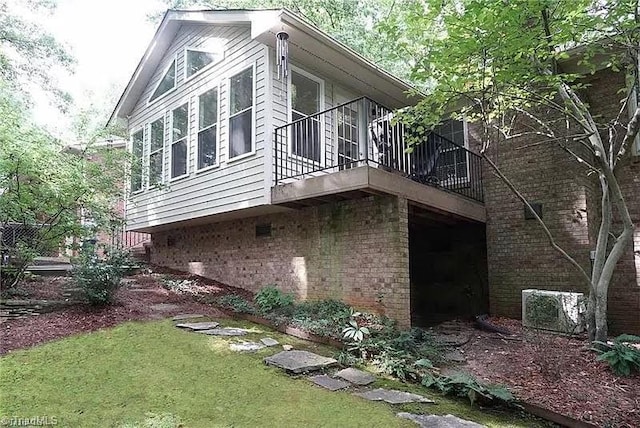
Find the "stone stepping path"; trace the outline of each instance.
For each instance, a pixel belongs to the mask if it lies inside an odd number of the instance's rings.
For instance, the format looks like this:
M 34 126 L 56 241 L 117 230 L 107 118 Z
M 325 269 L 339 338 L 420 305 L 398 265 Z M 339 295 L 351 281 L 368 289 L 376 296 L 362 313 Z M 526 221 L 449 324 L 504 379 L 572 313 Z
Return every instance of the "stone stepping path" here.
M 262 338 L 260 340 L 262 344 L 268 347 L 276 346 L 280 344 L 279 343 L 277 340 L 270 338 Z
M 266 347 L 266 346 L 260 343 L 252 342 L 243 342 L 239 343 L 234 343 L 230 344 L 230 349 L 237 352 L 255 352 Z
M 216 336 L 223 336 L 227 337 L 240 336 L 245 336 L 248 332 L 247 330 L 239 328 L 224 327 L 222 328 L 213 328 L 196 331 L 199 333 Z
M 174 321 L 180 321 L 192 319 L 204 318 L 205 316 L 201 314 L 179 314 L 171 318 Z
M 209 330 L 214 329 L 220 325 L 216 322 L 198 322 L 196 323 L 180 323 L 176 324 L 176 327 L 181 328 L 188 329 L 194 331 Z
M 351 383 L 333 378 L 326 375 L 320 375 L 314 376 L 308 379 L 315 384 L 331 391 L 335 391 L 349 387 Z
M 421 415 L 402 412 L 397 414 L 398 417 L 414 421 L 420 428 L 486 428 L 486 426 L 474 422 L 459 418 L 453 415 L 448 414 L 443 416 L 439 415 Z
M 396 390 L 389 390 L 381 388 L 376 389 L 358 393 L 353 394 L 371 401 L 384 401 L 391 404 L 420 403 L 435 403 L 434 401 L 420 395 Z
M 353 384 L 361 386 L 365 386 L 373 383 L 376 379 L 374 376 L 366 372 L 351 367 L 338 371 L 335 376 L 343 379 Z
M 312 353 L 307 351 L 297 350 L 291 350 L 289 351 L 283 351 L 264 359 L 266 364 L 281 368 L 289 372 L 296 373 L 301 373 L 319 370 L 333 366 L 337 364 L 337 360 Z
M 321 370 L 337 365 L 337 360 L 302 350 L 293 350 L 293 346 L 284 344 L 282 351 L 264 359 L 265 364 L 280 368 L 292 374 L 297 374 Z M 346 389 L 352 386 L 361 387 L 369 385 L 377 380 L 375 376 L 367 372 L 350 367 L 335 373 L 332 377 L 325 374 L 308 377 L 309 381 L 332 392 Z M 485 428 L 484 426 L 471 421 L 464 420 L 451 415 L 421 415 L 403 412 L 396 415 L 401 418 L 412 420 L 421 427 L 440 428 Z M 435 403 L 434 401 L 417 394 L 401 391 L 379 388 L 353 393 L 355 395 L 371 401 L 382 401 L 392 404 L 419 403 Z M 196 322 L 194 323 L 177 323 L 176 327 L 190 330 L 197 333 L 219 336 L 245 336 L 249 331 L 241 328 L 227 327 L 220 327 L 218 322 Z M 279 345 L 278 341 L 270 337 L 266 337 L 257 342 L 250 342 L 246 341 L 228 344 L 231 350 L 237 352 L 255 352 L 265 348 Z M 180 314 L 173 317 L 173 321 L 181 321 L 205 317 L 200 314 Z

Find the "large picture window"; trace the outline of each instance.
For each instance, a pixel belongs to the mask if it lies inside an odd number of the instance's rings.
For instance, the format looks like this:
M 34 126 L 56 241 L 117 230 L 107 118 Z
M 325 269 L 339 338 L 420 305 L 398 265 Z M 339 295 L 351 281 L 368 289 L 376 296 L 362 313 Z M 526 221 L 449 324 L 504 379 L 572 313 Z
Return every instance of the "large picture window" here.
M 229 85 L 230 98 L 229 123 L 229 159 L 249 153 L 253 150 L 253 128 L 252 124 L 253 120 L 253 66 L 241 72 L 230 78 Z
M 143 172 L 143 158 L 144 136 L 144 131 L 141 129 L 133 134 L 131 139 L 132 143 L 132 157 L 131 180 L 131 190 L 133 193 L 142 189 L 143 177 L 142 170 Z
M 321 105 L 322 88 L 321 82 L 303 74 L 292 70 L 290 92 L 291 103 L 292 121 L 298 120 L 314 114 L 320 111 Z M 321 124 L 319 116 L 311 119 L 301 121 L 293 126 L 291 141 L 291 154 L 298 156 L 317 162 L 321 162 Z
M 185 77 L 188 79 L 201 71 L 207 67 L 216 63 L 223 59 L 223 54 L 220 52 L 213 52 L 211 51 L 187 48 L 185 55 Z
M 152 187 L 158 184 L 162 183 L 163 173 L 164 134 L 164 118 L 161 118 L 151 123 L 150 128 L 150 135 L 149 142 L 150 146 L 149 157 L 149 187 Z
M 149 100 L 151 102 L 164 95 L 176 87 L 176 62 L 177 61 L 173 60 L 154 91 Z
M 185 104 L 172 111 L 171 162 L 171 179 L 184 176 L 187 174 L 187 139 L 188 129 L 189 111 L 188 104 Z
M 197 149 L 198 156 L 197 163 L 197 168 L 202 169 L 217 164 L 217 150 L 218 106 L 218 89 L 214 88 L 200 95 L 198 103 L 198 126 Z

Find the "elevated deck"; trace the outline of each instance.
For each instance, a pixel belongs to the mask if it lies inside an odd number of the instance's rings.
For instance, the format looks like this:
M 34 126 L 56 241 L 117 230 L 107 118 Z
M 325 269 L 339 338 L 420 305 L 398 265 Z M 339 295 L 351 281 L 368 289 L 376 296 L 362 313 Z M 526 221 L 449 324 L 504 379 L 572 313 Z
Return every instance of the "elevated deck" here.
M 396 173 L 365 165 L 336 172 L 297 180 L 275 186 L 271 189 L 272 204 L 295 208 L 316 205 L 334 201 L 358 198 L 366 194 L 389 194 L 403 197 L 414 204 L 443 214 L 483 223 L 487 221 L 484 204 L 453 192 L 427 185 L 422 184 Z

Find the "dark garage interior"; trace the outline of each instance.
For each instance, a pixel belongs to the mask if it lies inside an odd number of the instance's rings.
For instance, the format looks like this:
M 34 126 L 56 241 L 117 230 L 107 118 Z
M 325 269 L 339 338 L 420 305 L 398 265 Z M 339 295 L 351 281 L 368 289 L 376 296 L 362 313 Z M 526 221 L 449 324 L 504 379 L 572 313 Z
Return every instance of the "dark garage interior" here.
M 409 245 L 411 296 L 411 318 L 412 326 L 427 327 L 450 319 L 464 319 L 488 312 L 488 280 L 485 225 L 464 220 L 426 210 L 419 207 L 410 206 L 409 217 Z

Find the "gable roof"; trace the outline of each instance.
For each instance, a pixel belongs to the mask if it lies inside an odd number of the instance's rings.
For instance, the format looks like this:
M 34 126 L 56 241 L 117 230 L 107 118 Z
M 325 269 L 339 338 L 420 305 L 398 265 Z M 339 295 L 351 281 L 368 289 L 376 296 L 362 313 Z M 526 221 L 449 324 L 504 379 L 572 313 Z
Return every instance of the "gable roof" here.
M 289 45 L 290 56 L 294 61 L 314 67 L 317 72 L 348 82 L 352 88 L 391 108 L 403 107 L 411 103 L 406 92 L 413 89 L 411 85 L 385 71 L 372 62 L 311 24 L 286 9 L 275 9 L 253 10 L 237 9 L 239 10 L 167 10 L 152 40 L 139 63 L 109 119 L 109 123 L 118 118 L 125 118 L 130 114 L 170 45 L 182 25 L 191 23 L 202 24 L 248 24 L 251 29 L 251 38 L 275 48 L 275 34 L 280 31 L 285 31 L 290 34 Z

